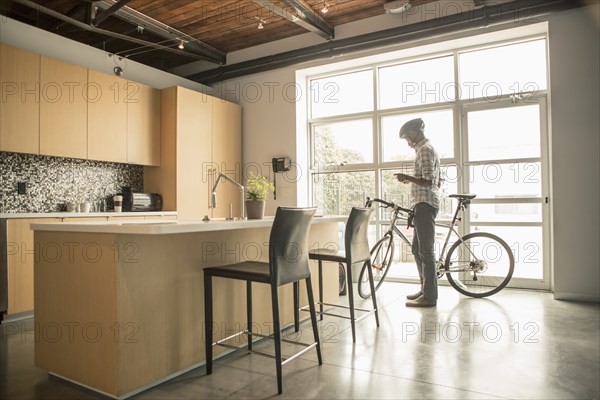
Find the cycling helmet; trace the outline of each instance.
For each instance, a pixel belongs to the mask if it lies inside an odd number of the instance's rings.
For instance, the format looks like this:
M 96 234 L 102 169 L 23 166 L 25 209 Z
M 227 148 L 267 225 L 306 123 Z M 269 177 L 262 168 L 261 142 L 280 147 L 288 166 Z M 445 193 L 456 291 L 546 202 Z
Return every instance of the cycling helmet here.
M 417 132 L 424 133 L 425 124 L 421 118 L 418 118 L 407 121 L 404 125 L 403 124 L 399 132 L 399 136 L 401 139 L 405 137 L 411 132 Z

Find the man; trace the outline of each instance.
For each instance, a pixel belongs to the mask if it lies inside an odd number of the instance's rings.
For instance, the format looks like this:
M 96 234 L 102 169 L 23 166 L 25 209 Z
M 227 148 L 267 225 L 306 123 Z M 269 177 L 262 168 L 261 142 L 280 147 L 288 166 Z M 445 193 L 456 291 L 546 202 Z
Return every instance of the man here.
M 415 150 L 416 155 L 414 163 L 414 176 L 400 173 L 396 175 L 399 182 L 406 183 L 411 183 L 410 197 L 414 213 L 414 234 L 412 246 L 412 252 L 414 256 L 421 281 L 421 287 L 418 292 L 407 296 L 406 306 L 415 307 L 432 307 L 436 305 L 438 295 L 437 284 L 437 277 L 434 242 L 435 232 L 435 220 L 439 207 L 440 168 L 438 155 L 424 134 L 425 125 L 422 119 L 418 118 L 406 122 L 401 128 L 399 134 L 400 139 L 406 140 L 409 146 Z

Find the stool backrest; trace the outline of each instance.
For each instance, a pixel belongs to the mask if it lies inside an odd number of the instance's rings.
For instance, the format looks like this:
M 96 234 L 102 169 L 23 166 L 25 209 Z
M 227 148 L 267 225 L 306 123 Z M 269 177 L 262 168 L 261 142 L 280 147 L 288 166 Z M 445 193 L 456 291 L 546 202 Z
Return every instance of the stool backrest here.
M 277 286 L 296 281 L 301 279 L 305 279 L 310 276 L 308 252 L 308 234 L 312 220 L 316 210 L 315 208 L 292 208 L 278 207 L 276 213 L 271 232 L 269 242 L 269 260 L 271 276 L 274 280 Z
M 368 241 L 368 229 L 369 221 L 371 217 L 373 209 L 371 208 L 361 208 L 353 207 L 346 223 L 345 236 L 345 250 L 347 262 L 351 264 L 368 260 L 370 257 L 370 249 Z

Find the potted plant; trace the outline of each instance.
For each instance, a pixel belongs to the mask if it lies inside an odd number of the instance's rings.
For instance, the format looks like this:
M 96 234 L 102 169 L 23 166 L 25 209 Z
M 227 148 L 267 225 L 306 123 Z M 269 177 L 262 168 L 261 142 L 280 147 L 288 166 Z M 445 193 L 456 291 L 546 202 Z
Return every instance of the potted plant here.
M 261 175 L 256 175 L 251 172 L 247 179 L 246 186 L 245 185 L 246 191 L 245 203 L 248 219 L 262 219 L 264 215 L 265 202 L 270 192 L 274 192 L 274 185 L 265 177 Z

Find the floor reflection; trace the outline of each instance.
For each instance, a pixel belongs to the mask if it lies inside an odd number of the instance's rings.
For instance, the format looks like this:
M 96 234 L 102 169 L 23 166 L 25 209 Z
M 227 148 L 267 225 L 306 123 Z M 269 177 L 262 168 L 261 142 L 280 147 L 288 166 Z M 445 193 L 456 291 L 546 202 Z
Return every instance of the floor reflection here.
M 557 301 L 548 293 L 514 290 L 505 290 L 488 299 L 473 299 L 462 296 L 449 287 L 440 287 L 440 296 L 437 307 L 422 309 L 404 307 L 404 296 L 414 291 L 414 284 L 386 283 L 378 293 L 380 308 L 380 328 L 376 328 L 374 318 L 369 317 L 357 323 L 357 342 L 353 345 L 349 321 L 326 316 L 319 324 L 323 345 L 323 366 L 317 366 L 315 355 L 309 352 L 298 360 L 284 366 L 284 394 L 277 398 L 337 398 L 341 399 L 418 398 L 600 398 L 600 387 L 597 378 L 600 374 L 600 304 Z M 256 398 L 275 397 L 276 387 L 273 361 L 262 357 L 239 354 L 231 354 L 216 360 L 212 376 L 206 376 L 203 366 L 134 397 L 139 399 L 202 398 Z M 34 345 L 33 318 L 23 321 L 3 323 L 1 327 L 0 358 L 0 399 L 66 399 L 103 398 L 96 394 L 55 379 L 49 379 L 46 372 L 34 366 Z M 311 335 L 310 324 L 305 322 L 299 335 Z M 371 303 L 356 296 L 359 306 L 369 307 Z M 270 342 L 259 345 L 268 349 Z

